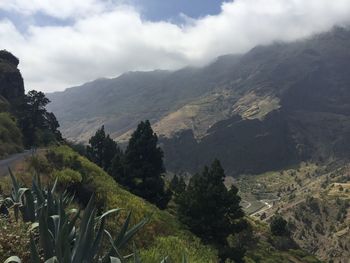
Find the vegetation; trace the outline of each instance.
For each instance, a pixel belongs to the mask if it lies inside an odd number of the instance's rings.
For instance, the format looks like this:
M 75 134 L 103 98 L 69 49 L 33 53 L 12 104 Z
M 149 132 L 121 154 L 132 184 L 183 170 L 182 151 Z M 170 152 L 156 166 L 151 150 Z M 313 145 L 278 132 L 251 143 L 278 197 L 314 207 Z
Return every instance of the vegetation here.
M 15 262 L 59 262 L 166 262 L 233 262 L 319 262 L 314 258 L 301 251 L 293 239 L 297 240 L 302 247 L 319 255 L 323 249 L 327 259 L 341 260 L 348 257 L 349 231 L 348 217 L 349 203 L 349 174 L 338 176 L 339 170 L 332 168 L 334 172 L 315 164 L 305 164 L 285 170 L 269 172 L 259 176 L 243 176 L 240 182 L 240 197 L 236 187 L 224 184 L 225 173 L 218 159 L 198 174 L 194 175 L 187 186 L 183 177 L 175 175 L 169 183 L 164 180 L 163 152 L 149 121 L 141 122 L 133 134 L 125 151 L 121 150 L 115 141 L 107 134 L 102 126 L 90 140 L 88 147 L 74 146 L 78 152 L 88 157 L 84 158 L 67 146 L 52 147 L 54 143 L 62 140 L 58 123 L 54 115 L 45 109 L 49 101 L 42 92 L 30 91 L 26 96 L 17 66 L 19 62 L 10 52 L 0 52 L 0 158 L 25 147 L 50 146 L 29 159 L 18 179 L 10 173 L 10 178 L 0 179 L 0 211 L 4 216 L 0 218 L 0 261 Z M 218 116 L 229 105 L 232 113 L 232 99 L 237 102 L 234 112 L 246 118 L 234 117 L 213 126 L 200 142 L 196 141 L 198 134 L 179 134 L 174 141 L 162 141 L 162 148 L 171 153 L 167 158 L 174 169 L 181 168 L 188 170 L 212 159 L 212 151 L 205 150 L 212 145 L 231 174 L 245 172 L 253 173 L 281 167 L 308 156 L 324 157 L 324 152 L 330 152 L 314 139 L 320 134 L 312 129 L 314 119 L 308 122 L 300 118 L 307 134 L 314 137 L 309 140 L 301 134 L 293 139 L 299 124 L 289 122 L 289 117 L 294 117 L 294 111 L 272 112 L 286 102 L 294 104 L 284 98 L 280 100 L 268 90 L 262 90 L 260 96 L 250 91 L 246 94 L 235 93 L 234 98 L 226 88 L 224 95 L 218 91 L 214 97 L 204 97 L 201 104 L 210 106 L 189 105 L 185 111 L 199 120 L 209 112 L 216 122 L 222 118 Z M 267 209 L 251 217 L 245 217 L 240 205 L 242 195 L 251 213 L 266 205 Z M 229 151 L 217 147 L 217 140 L 229 135 Z M 195 133 L 206 132 L 211 120 L 198 122 Z M 244 145 L 251 151 L 232 159 L 229 153 L 240 150 Z M 340 144 L 346 137 L 340 136 L 334 154 L 346 153 Z M 299 144 L 312 141 L 318 153 L 307 152 L 307 145 Z M 14 79 L 1 78 L 4 70 L 14 73 L 6 76 Z M 166 208 L 172 194 L 173 200 L 167 210 L 158 210 Z M 132 213 L 126 213 L 114 207 L 123 207 Z M 254 216 L 270 223 L 253 221 Z M 260 206 L 256 206 L 248 197 L 254 199 Z M 11 86 L 13 82 L 18 84 L 17 90 Z M 174 132 L 169 125 L 167 132 Z M 26 188 L 32 180 L 32 188 Z M 321 244 L 329 244 L 325 250 Z M 344 251 L 344 255 L 339 255 L 337 251 Z M 11 187 L 6 183 L 12 181 Z M 46 182 L 47 188 L 42 187 Z
M 23 147 L 27 148 L 41 146 L 46 146 L 52 143 L 63 140 L 58 130 L 59 124 L 54 114 L 46 110 L 46 106 L 50 101 L 43 92 L 33 90 L 25 94 L 23 80 L 18 68 L 19 60 L 9 52 L 1 49 L 0 54 L 0 158 L 12 153 L 21 151 Z
M 165 191 L 165 186 L 162 174 L 166 171 L 163 162 L 163 153 L 158 144 L 158 140 L 157 136 L 152 129 L 149 120 L 140 123 L 132 135 L 125 152 L 124 164 L 125 166 L 124 173 L 116 177 L 116 180 L 129 189 L 133 193 L 146 199 L 161 208 L 165 208 L 171 197 L 170 193 Z
M 8 113 L 4 112 L 0 112 L 0 158 L 6 157 L 7 155 L 21 151 L 23 148 L 22 140 L 22 136 L 21 132 L 17 126 L 16 123 L 15 119 Z
M 179 176 L 179 177 L 175 174 L 170 183 L 169 187 L 173 194 L 175 198 L 176 199 L 180 197 L 182 193 L 186 190 L 186 184 L 183 176 Z
M 108 171 L 111 169 L 112 161 L 118 155 L 122 155 L 121 151 L 117 145 L 117 143 L 111 139 L 109 135 L 106 136 L 104 129 L 104 125 L 96 131 L 95 135 L 90 138 L 89 144 L 86 148 L 86 154 L 89 159 L 90 160 L 95 163 L 106 171 Z
M 140 123 L 130 139 L 124 154 L 119 148 L 115 142 L 108 135 L 106 136 L 103 125 L 89 141 L 86 152 L 89 159 L 110 173 L 116 181 L 122 185 L 131 192 L 153 203 L 163 210 L 171 198 L 171 191 L 165 190 L 165 186 L 163 176 L 165 170 L 163 162 L 163 152 L 158 146 L 158 140 L 157 136 L 152 129 L 149 121 L 145 121 Z
M 287 222 L 282 216 L 278 215 L 277 215 L 273 217 L 270 223 L 270 229 L 272 234 L 277 236 L 281 236 L 288 235 L 289 233 L 289 231 L 287 227 Z
M 18 217 L 19 210 L 24 221 L 37 222 L 31 227 L 30 240 L 31 262 L 36 263 L 42 262 L 42 256 L 46 262 L 78 263 L 83 262 L 126 262 L 126 257 L 122 256 L 121 251 L 138 231 L 142 227 L 148 222 L 148 219 L 144 219 L 133 227 L 129 228 L 131 213 L 129 213 L 116 237 L 113 239 L 111 233 L 105 228 L 106 222 L 106 218 L 114 214 L 118 215 L 122 209 L 112 209 L 97 217 L 97 210 L 94 206 L 94 197 L 91 198 L 82 215 L 79 210 L 71 210 L 67 213 L 67 208 L 73 199 L 65 193 L 58 195 L 55 192 L 57 180 L 52 188 L 44 190 L 38 176 L 33 183 L 32 190 L 25 188 L 20 188 L 19 183 L 15 177 L 10 171 L 12 182 L 12 193 L 11 197 L 6 198 L 4 202 L 7 206 L 14 209 L 14 213 L 17 221 Z M 13 256 L 5 262 L 20 262 L 19 257 Z M 102 245 L 105 238 L 110 244 L 109 249 Z M 134 250 L 134 262 L 141 262 Z M 35 238 L 37 233 L 39 237 L 36 243 Z M 39 244 L 40 250 L 36 249 Z
M 237 262 L 241 262 L 244 255 L 244 248 L 239 244 L 235 247 L 230 247 L 227 240 L 230 235 L 236 234 L 247 228 L 247 224 L 243 218 L 244 214 L 240 206 L 240 198 L 237 194 L 238 190 L 233 186 L 228 190 L 224 184 L 224 180 L 225 176 L 224 171 L 219 161 L 215 159 L 210 168 L 205 167 L 202 173 L 194 175 L 190 180 L 189 184 L 185 191 L 177 198 L 179 219 L 184 223 L 189 226 L 190 230 L 207 243 L 213 245 L 218 248 L 220 258 L 224 260 L 228 258 L 233 259 Z
M 52 181 L 55 174 L 59 171 L 63 173 L 68 168 L 80 174 L 82 178 L 80 182 L 74 183 L 66 179 L 71 173 L 65 173 L 65 178 L 63 182 L 58 178 L 57 187 L 58 190 L 66 189 L 76 193 L 75 198 L 79 203 L 86 204 L 93 192 L 96 196 L 96 206 L 99 211 L 121 207 L 133 212 L 131 222 L 140 222 L 146 215 L 151 215 L 149 223 L 135 236 L 134 241 L 137 247 L 140 248 L 140 258 L 146 262 L 160 262 L 165 256 L 178 262 L 182 259 L 183 253 L 178 251 L 186 252 L 188 261 L 196 263 L 205 262 L 217 262 L 217 258 L 215 250 L 203 245 L 198 238 L 185 229 L 176 219 L 176 218 L 165 211 L 161 211 L 155 206 L 125 190 L 120 186 L 105 172 L 99 167 L 78 154 L 65 145 L 58 147 L 53 147 L 44 155 L 40 155 L 30 160 L 28 170 L 35 168 L 37 172 L 42 174 L 42 181 Z M 111 233 L 115 233 L 122 225 L 122 220 L 126 219 L 125 213 L 121 213 L 119 220 L 112 221 L 108 220 L 106 225 L 111 229 Z M 178 250 L 163 251 L 163 245 L 158 245 L 157 240 L 161 240 L 164 245 L 170 242 Z M 23 174 L 20 179 L 26 182 L 31 182 L 31 174 Z M 8 187 L 3 184 L 4 192 L 8 191 Z M 132 246 L 126 249 L 132 252 Z
M 16 111 L 16 115 L 19 121 L 19 126 L 22 131 L 24 140 L 24 144 L 26 147 L 43 145 L 47 145 L 51 142 L 58 140 L 62 140 L 61 134 L 58 130 L 59 124 L 55 117 L 53 113 L 47 111 L 45 107 L 50 101 L 46 97 L 44 93 L 33 90 L 28 92 L 28 94 L 24 96 L 23 102 L 21 103 Z
M 315 257 L 295 246 L 293 242 L 284 237 L 278 237 L 272 236 L 268 225 L 260 220 L 253 220 L 252 218 L 248 218 L 249 225 L 253 234 L 252 241 L 248 242 L 247 247 L 247 251 L 244 259 L 246 263 L 253 263 L 257 262 L 268 263 L 291 263 L 295 262 L 312 263 L 321 263 Z M 285 246 L 281 250 L 281 242 Z

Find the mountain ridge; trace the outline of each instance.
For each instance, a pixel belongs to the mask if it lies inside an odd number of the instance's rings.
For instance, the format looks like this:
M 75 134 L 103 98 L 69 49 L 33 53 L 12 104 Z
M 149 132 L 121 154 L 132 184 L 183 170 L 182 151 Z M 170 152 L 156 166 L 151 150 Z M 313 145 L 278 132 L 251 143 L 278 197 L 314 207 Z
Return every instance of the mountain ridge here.
M 201 166 L 208 162 L 208 158 L 222 157 L 224 166 L 232 175 L 245 172 L 259 173 L 298 161 L 313 158 L 345 157 L 349 151 L 340 147 L 349 140 L 348 116 L 350 105 L 345 99 L 350 95 L 347 87 L 350 82 L 349 61 L 350 30 L 343 28 L 336 28 L 331 31 L 310 38 L 289 43 L 276 43 L 266 46 L 259 46 L 243 55 L 230 55 L 221 57 L 213 63 L 202 68 L 190 69 L 186 68 L 178 71 L 159 74 L 159 72 L 143 73 L 133 75 L 127 74 L 117 78 L 119 85 L 98 86 L 96 97 L 87 94 L 87 90 L 80 94 L 76 103 L 72 103 L 72 99 L 59 100 L 55 95 L 49 95 L 53 105 L 50 109 L 57 114 L 63 128 L 63 133 L 70 139 L 78 139 L 86 142 L 95 129 L 103 124 L 116 140 L 125 141 L 138 121 L 149 118 L 161 139 L 169 169 L 174 171 L 183 170 L 194 172 Z M 79 111 L 84 115 L 69 119 L 67 116 L 61 116 L 59 108 L 66 111 L 68 102 L 74 109 L 70 113 L 71 117 Z M 85 112 L 86 104 L 82 108 L 76 107 L 82 104 L 82 95 L 89 99 L 88 108 L 96 113 L 91 117 L 89 112 Z M 274 137 L 280 138 L 280 144 L 273 149 L 263 149 L 274 142 Z M 240 134 L 235 130 L 229 129 L 229 125 L 243 129 Z M 245 138 L 245 133 L 250 133 L 250 137 L 245 140 L 238 140 L 233 138 Z M 270 157 L 265 164 L 258 165 L 266 156 Z M 235 159 L 249 160 L 243 163 L 235 161 Z M 315 126 L 325 131 L 322 135 Z M 179 142 L 184 139 L 189 146 Z M 261 136 L 261 130 L 265 130 L 265 136 Z M 337 134 L 332 137 L 324 134 Z

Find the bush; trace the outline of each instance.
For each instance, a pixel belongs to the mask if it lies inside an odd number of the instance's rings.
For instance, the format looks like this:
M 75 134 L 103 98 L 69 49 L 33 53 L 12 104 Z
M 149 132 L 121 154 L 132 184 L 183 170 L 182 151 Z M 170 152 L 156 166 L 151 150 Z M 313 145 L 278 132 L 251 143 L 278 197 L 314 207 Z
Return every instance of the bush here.
M 66 168 L 60 171 L 54 171 L 53 176 L 53 177 L 58 179 L 58 183 L 62 185 L 67 185 L 79 183 L 82 181 L 82 177 L 80 173 L 77 171 L 73 170 L 69 168 Z
M 289 231 L 287 227 L 287 222 L 282 216 L 278 215 L 273 217 L 270 223 L 270 230 L 273 235 L 278 236 L 284 236 L 289 235 Z

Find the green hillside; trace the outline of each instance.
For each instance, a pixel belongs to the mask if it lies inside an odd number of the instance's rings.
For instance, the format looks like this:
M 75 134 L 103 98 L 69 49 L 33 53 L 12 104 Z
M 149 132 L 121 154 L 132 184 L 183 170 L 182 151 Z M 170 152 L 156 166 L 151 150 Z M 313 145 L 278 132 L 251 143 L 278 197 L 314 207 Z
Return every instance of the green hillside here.
M 21 181 L 29 185 L 32 178 L 32 174 L 36 171 L 42 173 L 42 180 L 47 183 L 52 182 L 57 175 L 59 182 L 59 187 L 63 190 L 74 186 L 77 191 L 76 198 L 78 202 L 83 199 L 83 193 L 91 194 L 95 193 L 97 197 L 97 203 L 101 205 L 104 204 L 106 209 L 117 208 L 121 208 L 125 209 L 124 218 L 127 214 L 127 211 L 132 211 L 133 222 L 138 222 L 146 216 L 151 216 L 151 220 L 140 232 L 135 240 L 137 246 L 146 262 L 160 262 L 166 255 L 174 262 L 180 262 L 184 252 L 188 256 L 189 262 L 217 262 L 216 252 L 212 249 L 202 244 L 199 239 L 184 228 L 177 220 L 175 216 L 165 211 L 161 211 L 155 206 L 121 188 L 112 178 L 100 168 L 75 152 L 66 145 L 48 149 L 48 155 L 46 151 L 43 152 L 37 157 L 28 161 L 27 165 L 24 171 L 30 171 L 18 175 Z M 2 180 L 1 187 L 5 192 L 9 193 L 10 189 L 9 178 Z M 108 223 L 112 228 L 116 228 L 120 224 L 117 222 L 109 221 Z M 21 249 L 16 250 L 12 249 L 13 254 L 21 253 Z M 0 261 L 5 258 L 0 257 Z
M 44 184 L 52 183 L 54 178 L 58 178 L 60 190 L 71 189 L 76 189 L 76 205 L 83 200 L 85 194 L 95 193 L 97 197 L 97 203 L 108 209 L 119 207 L 125 209 L 124 218 L 128 211 L 132 211 L 132 221 L 137 222 L 146 216 L 151 214 L 151 219 L 135 238 L 136 245 L 144 262 L 149 263 L 160 262 L 166 255 L 171 262 L 181 262 L 183 254 L 187 255 L 188 261 L 192 263 L 207 262 L 219 262 L 215 250 L 205 245 L 182 225 L 178 221 L 176 217 L 168 212 L 160 210 L 155 206 L 123 189 L 106 173 L 100 168 L 75 152 L 67 146 L 61 146 L 39 151 L 37 156 L 27 161 L 20 171 L 17 176 L 22 183 L 29 186 L 35 171 L 40 173 Z M 312 256 L 294 247 L 282 249 L 272 242 L 271 235 L 266 224 L 249 220 L 253 236 L 248 235 L 246 241 L 248 248 L 246 262 L 319 262 Z M 28 232 L 28 225 L 20 223 L 10 225 L 0 219 L 0 226 L 6 235 L 0 239 L 0 261 L 11 255 L 17 255 L 23 258 L 28 258 L 28 250 L 24 249 L 29 245 Z M 11 189 L 9 177 L 0 179 L 0 185 L 4 193 L 8 193 Z M 122 221 L 122 217 L 118 222 L 108 221 L 109 226 L 116 229 Z M 9 242 L 19 242 L 22 246 L 9 246 Z M 17 233 L 16 241 L 11 238 L 13 231 Z M 287 257 L 288 261 L 280 261 Z

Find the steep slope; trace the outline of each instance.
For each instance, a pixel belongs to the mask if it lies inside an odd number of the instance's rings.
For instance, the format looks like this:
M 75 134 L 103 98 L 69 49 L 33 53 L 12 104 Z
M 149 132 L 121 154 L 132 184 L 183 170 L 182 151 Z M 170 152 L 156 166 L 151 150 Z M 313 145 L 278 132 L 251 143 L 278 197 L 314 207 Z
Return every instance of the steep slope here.
M 94 192 L 97 198 L 97 205 L 104 203 L 106 209 L 118 207 L 125 209 L 121 214 L 122 219 L 126 216 L 128 211 L 132 211 L 132 224 L 138 222 L 147 215 L 151 215 L 150 222 L 143 227 L 134 240 L 143 262 L 148 263 L 160 262 L 166 255 L 171 262 L 181 262 L 184 253 L 190 263 L 218 263 L 216 252 L 213 248 L 206 246 L 180 223 L 175 215 L 166 210 L 160 210 L 155 206 L 125 190 L 100 168 L 66 146 L 61 146 L 39 150 L 36 156 L 27 157 L 25 164 L 20 165 L 16 171 L 17 178 L 26 185 L 30 185 L 32 179 L 32 173 L 37 172 L 41 174 L 42 184 L 52 183 L 56 177 L 58 181 L 57 190 L 76 190 L 75 194 L 76 200 L 88 200 L 90 195 Z M 251 228 L 246 235 L 242 236 L 242 240 L 247 246 L 246 262 L 296 262 L 315 263 L 319 262 L 316 258 L 294 246 L 281 249 L 269 240 L 273 238 L 266 224 L 255 221 L 248 218 Z M 25 224 L 20 220 L 17 224 L 0 217 L 0 227 L 2 235 L 0 239 L 0 259 L 2 263 L 10 255 L 17 255 L 29 262 L 29 246 L 30 224 Z M 0 177 L 0 184 L 3 193 L 9 194 L 12 189 L 10 178 Z M 111 218 L 108 222 L 109 227 L 116 229 L 123 220 L 115 220 Z M 19 245 L 14 247 L 14 243 Z
M 24 86 L 22 77 L 17 67 L 19 63 L 18 59 L 10 53 L 2 49 L 0 52 L 0 159 L 7 156 L 7 155 L 21 151 L 23 147 L 22 142 L 22 136 L 21 132 L 17 126 L 15 118 L 8 112 L 12 109 L 21 101 L 24 95 Z
M 310 159 L 343 158 L 349 155 L 349 148 L 343 146 L 350 142 L 350 104 L 348 100 L 350 93 L 350 33 L 348 29 L 336 28 L 329 32 L 292 43 L 278 43 L 268 46 L 259 46 L 242 56 L 222 56 L 215 62 L 201 69 L 185 69 L 174 72 L 130 73 L 113 80 L 102 80 L 63 92 L 49 95 L 53 102 L 52 110 L 56 112 L 63 125 L 63 131 L 71 139 L 86 141 L 98 126 L 104 124 L 117 140 L 124 140 L 128 137 L 130 128 L 135 127 L 135 123 L 146 118 L 151 120 L 156 131 L 161 136 L 168 168 L 175 171 L 184 170 L 193 172 L 216 157 L 221 159 L 226 170 L 231 174 L 246 172 L 257 173 L 273 169 L 277 169 L 301 160 Z M 70 111 L 70 116 L 59 113 L 64 110 Z
M 350 240 L 350 182 L 349 163 L 334 161 L 326 164 L 316 163 L 302 163 L 297 166 L 274 172 L 269 172 L 258 175 L 241 176 L 237 182 L 242 198 L 251 205 L 247 210 L 247 214 L 250 210 L 251 217 L 259 218 L 264 221 L 268 221 L 276 213 L 281 214 L 287 221 L 294 240 L 304 250 L 315 255 L 321 260 L 328 262 L 336 262 L 347 263 L 350 256 L 349 244 Z M 266 201 L 270 206 L 265 206 L 261 209 L 255 205 L 257 200 L 260 204 Z
M 182 170 L 196 171 L 199 166 L 208 163 L 208 159 L 216 157 L 222 159 L 225 168 L 233 174 L 245 172 L 256 173 L 280 168 L 299 160 L 310 159 L 324 160 L 328 158 L 344 158 L 349 155 L 348 143 L 350 139 L 349 113 L 350 79 L 350 34 L 348 30 L 338 28 L 328 33 L 317 36 L 307 40 L 288 44 L 277 44 L 265 47 L 257 47 L 240 59 L 240 68 L 233 74 L 231 87 L 223 89 L 222 93 L 241 93 L 235 101 L 233 96 L 221 95 L 221 100 L 210 104 L 204 114 L 192 117 L 198 122 L 206 118 L 221 105 L 226 105 L 226 111 L 232 110 L 227 119 L 214 123 L 207 131 L 207 135 L 199 139 L 190 131 L 181 132 L 172 138 L 167 138 L 163 141 L 168 167 L 172 170 Z
M 49 109 L 54 112 L 61 124 L 63 135 L 69 139 L 81 141 L 87 141 L 97 128 L 104 124 L 107 131 L 113 133 L 115 138 L 135 127 L 140 120 L 148 119 L 154 122 L 159 120 L 164 116 L 174 111 L 194 99 L 210 90 L 221 78 L 222 71 L 228 68 L 235 67 L 237 60 L 236 56 L 229 56 L 231 59 L 223 58 L 207 68 L 200 69 L 196 68 L 186 68 L 175 72 L 167 71 L 139 72 L 131 72 L 114 79 L 100 79 L 83 85 L 79 87 L 71 88 L 63 92 L 58 92 L 46 95 L 53 102 L 49 105 Z M 216 70 L 217 74 L 212 75 Z
M 99 209 L 106 209 L 121 208 L 123 211 L 118 218 L 111 216 L 107 223 L 111 231 L 120 231 L 121 224 L 127 216 L 129 211 L 133 213 L 130 225 L 134 225 L 146 217 L 150 217 L 150 221 L 146 224 L 133 240 L 142 257 L 142 262 L 160 262 L 167 255 L 172 262 L 180 262 L 184 252 L 188 257 L 189 262 L 198 263 L 214 263 L 218 261 L 216 251 L 210 247 L 205 245 L 182 225 L 178 221 L 176 217 L 164 210 L 160 210 L 155 206 L 141 198 L 125 190 L 110 176 L 99 167 L 78 154 L 66 145 L 39 150 L 36 154 L 29 157 L 14 171 L 21 184 L 30 186 L 34 173 L 40 173 L 43 185 L 52 184 L 58 178 L 57 191 L 71 191 L 75 197 L 75 207 L 79 204 L 86 205 L 90 197 L 94 193 L 96 197 L 96 204 Z M 30 232 L 26 224 L 11 222 L 13 232 L 22 236 L 12 239 L 13 233 L 8 233 L 6 221 L 0 219 L 0 229 L 4 235 L 0 239 L 0 259 L 2 263 L 10 255 L 17 255 L 24 259 L 28 257 Z M 0 178 L 0 186 L 3 194 L 10 195 L 12 186 L 9 176 Z M 165 251 L 159 246 L 171 244 L 173 248 Z M 132 242 L 124 252 L 129 253 L 132 248 Z M 22 241 L 22 246 L 13 246 L 18 243 L 16 239 Z

